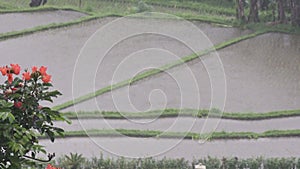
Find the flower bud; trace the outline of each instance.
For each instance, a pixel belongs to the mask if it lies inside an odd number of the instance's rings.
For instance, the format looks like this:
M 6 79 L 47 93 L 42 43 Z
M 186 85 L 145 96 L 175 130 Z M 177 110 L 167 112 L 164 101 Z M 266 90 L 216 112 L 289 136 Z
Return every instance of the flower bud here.
M 22 102 L 18 101 L 19 102 L 15 102 L 14 105 L 16 108 L 21 108 L 22 104 Z
M 13 91 L 11 89 L 7 89 L 5 92 L 6 95 L 11 94 Z

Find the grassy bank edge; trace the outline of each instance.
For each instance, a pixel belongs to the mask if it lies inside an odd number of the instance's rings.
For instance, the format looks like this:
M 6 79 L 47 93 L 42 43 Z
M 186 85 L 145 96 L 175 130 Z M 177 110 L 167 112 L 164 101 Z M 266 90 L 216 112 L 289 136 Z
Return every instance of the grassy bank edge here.
M 219 132 L 205 133 L 181 132 L 167 132 L 151 130 L 134 130 L 126 129 L 104 130 L 99 130 L 93 129 L 95 130 L 79 131 L 67 131 L 63 137 L 58 135 L 56 138 L 82 137 L 122 137 L 127 136 L 127 137 L 150 138 L 150 137 L 157 138 L 180 139 L 204 140 L 212 141 L 213 140 L 221 140 L 244 139 L 249 139 L 270 138 L 293 137 L 300 137 L 300 129 L 290 130 L 271 130 L 260 133 L 250 132 L 223 132 L 225 131 Z M 41 139 L 46 139 L 46 136 L 40 136 Z
M 64 6 L 60 7 L 54 6 L 41 6 L 43 7 L 29 8 L 25 8 L 9 9 L 4 9 L 0 10 L 0 14 L 15 13 L 20 13 L 35 12 L 52 11 L 62 10 L 69 11 L 79 12 L 83 13 L 87 15 L 93 15 L 93 13 L 85 11 L 81 9 L 72 7 Z
M 300 116 L 300 110 L 293 110 L 275 111 L 263 113 L 257 113 L 251 112 L 247 113 L 237 112 L 233 113 L 233 112 L 222 112 L 216 109 L 209 110 L 183 109 L 167 109 L 163 110 L 158 110 L 146 112 L 139 113 L 127 112 L 97 111 L 89 112 L 68 112 L 62 113 L 69 119 L 103 119 L 101 118 L 110 119 L 121 119 L 134 118 L 138 119 L 157 118 L 185 117 L 212 118 L 219 118 L 233 120 L 249 120 L 247 121 L 256 120 L 263 120 L 279 118 L 293 117 Z

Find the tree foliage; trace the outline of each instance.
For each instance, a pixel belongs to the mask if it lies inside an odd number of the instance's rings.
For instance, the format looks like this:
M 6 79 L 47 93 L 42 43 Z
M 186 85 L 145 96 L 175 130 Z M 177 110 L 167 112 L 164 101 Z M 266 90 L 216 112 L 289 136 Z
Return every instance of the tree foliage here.
M 52 102 L 52 99 L 62 94 L 58 90 L 49 91 L 52 86 L 51 82 L 51 76 L 46 73 L 47 68 L 43 66 L 39 69 L 37 67 L 33 67 L 31 73 L 27 69 L 23 74 L 23 78 L 15 77 L 12 76 L 20 74 L 20 66 L 17 64 L 12 64 L 9 66 L 1 67 L 0 70 L 3 76 L 7 76 L 7 80 L 2 84 L 0 86 L 0 164 L 0 168 L 21 168 L 22 165 L 32 165 L 37 161 L 50 161 L 54 155 L 48 155 L 49 160 L 41 160 L 36 158 L 38 153 L 46 153 L 45 149 L 39 143 L 39 136 L 46 134 L 53 143 L 56 134 L 63 135 L 64 130 L 53 125 L 53 120 L 59 120 L 66 121 L 66 119 L 57 111 L 51 109 L 50 107 L 42 106 L 41 102 L 47 101 Z
M 259 12 L 265 11 L 266 12 L 270 11 L 272 14 L 272 20 L 268 20 L 276 23 L 285 24 L 289 24 L 291 23 L 293 25 L 300 26 L 300 1 L 298 0 L 236 0 L 236 17 L 238 20 L 250 22 L 260 22 Z M 247 18 L 245 16 L 247 15 L 244 13 L 246 6 L 247 8 L 247 4 L 249 4 L 249 14 Z

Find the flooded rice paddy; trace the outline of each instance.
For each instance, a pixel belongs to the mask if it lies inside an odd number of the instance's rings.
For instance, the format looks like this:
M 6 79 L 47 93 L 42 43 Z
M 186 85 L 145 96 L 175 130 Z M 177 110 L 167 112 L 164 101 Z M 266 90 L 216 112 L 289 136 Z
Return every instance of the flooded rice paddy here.
M 299 157 L 299 143 L 300 139 L 298 138 L 259 139 L 257 140 L 234 140 L 222 141 L 224 140 L 207 142 L 203 144 L 199 144 L 199 142 L 191 140 L 177 140 L 173 139 L 139 138 L 110 138 L 98 137 L 96 138 L 75 138 L 57 139 L 54 144 L 47 140 L 42 140 L 41 143 L 46 146 L 49 151 L 55 152 L 59 156 L 67 153 L 67 154 L 76 152 L 81 153 L 86 157 L 99 157 L 101 152 L 106 157 L 115 157 L 122 156 L 134 158 L 139 158 L 157 155 L 154 157 L 161 158 L 165 157 L 172 158 L 184 158 L 191 161 L 195 158 L 196 159 L 209 156 L 222 158 L 223 157 L 231 157 L 248 158 L 261 156 L 266 157 Z M 171 146 L 169 145 L 178 145 L 176 146 Z
M 72 78 L 76 61 L 81 49 L 89 38 L 99 29 L 116 18 L 105 18 L 74 26 L 41 32 L 15 39 L 11 39 L 0 42 L 0 56 L 7 59 L 1 64 L 18 63 L 23 67 L 28 67 L 32 65 L 47 65 L 49 68 L 49 73 L 53 75 L 53 85 L 62 92 L 64 95 L 55 100 L 55 105 L 72 99 Z M 112 51 L 107 56 L 99 68 L 95 82 L 95 86 L 98 90 L 111 84 L 113 75 L 120 62 L 130 54 L 134 52 L 148 48 L 152 49 L 157 48 L 158 50 L 145 51 L 136 55 L 136 57 L 145 54 L 143 59 L 137 59 L 132 63 L 136 65 L 144 65 L 151 61 L 149 66 L 160 66 L 168 62 L 193 53 L 190 49 L 186 47 L 176 40 L 161 36 L 151 35 L 138 36 L 133 37 L 116 45 Z M 216 28 L 212 25 L 200 23 L 194 23 L 208 36 L 212 43 L 216 44 L 247 33 L 249 31 L 241 31 L 235 28 Z M 95 71 L 91 72 L 86 72 L 83 74 L 76 74 L 79 81 L 74 82 L 78 87 L 76 90 L 76 96 L 83 95 L 95 90 L 86 86 L 91 83 L 84 80 L 89 77 L 94 77 Z M 100 58 L 95 60 L 87 60 L 88 63 L 81 66 L 87 70 L 94 64 L 99 62 Z M 175 27 L 181 23 L 177 21 L 161 22 L 156 24 L 164 24 L 168 23 L 170 27 Z M 148 57 L 151 52 L 155 53 L 154 59 Z M 125 75 L 121 77 L 125 79 L 131 78 L 131 75 Z M 156 59 L 163 56 L 165 59 L 158 60 Z M 130 69 L 137 70 L 134 66 Z M 164 51 L 170 51 L 174 54 L 172 54 Z M 215 32 L 211 31 L 215 28 Z
M 72 11 L 68 11 L 58 10 L 56 11 L 52 11 L 34 12 L 12 13 L 10 13 L 0 14 L 0 23 L 1 21 L 0 34 L 4 33 L 16 31 L 20 31 L 26 29 L 33 28 L 33 27 L 45 25 L 57 23 L 61 23 L 71 21 L 87 15 L 78 12 Z
M 94 99 L 79 104 L 63 111 L 91 111 L 95 110 L 135 112 L 167 108 L 183 108 L 206 109 L 211 108 L 212 95 L 217 96 L 225 88 L 224 110 L 228 112 L 265 112 L 278 110 L 299 109 L 300 97 L 300 39 L 299 35 L 291 35 L 276 33 L 268 33 L 230 46 L 212 54 L 220 57 L 223 68 L 216 67 L 211 55 L 207 55 L 188 63 L 130 85 L 102 95 Z M 63 96 L 55 100 L 56 105 L 72 99 L 72 89 L 76 84 L 76 97 L 107 86 L 114 82 L 118 82 L 132 77 L 132 72 L 146 71 L 142 68 L 153 69 L 178 59 L 194 52 L 180 40 L 157 34 L 149 33 L 126 38 L 116 44 L 105 56 L 101 63 L 96 50 L 91 52 L 94 60 L 81 58 L 85 64 L 79 66 L 88 72 L 76 74 L 77 80 L 72 82 L 74 70 L 80 51 L 90 37 L 98 30 L 105 29 L 105 25 L 118 18 L 108 17 L 68 27 L 45 31 L 17 38 L 0 41 L 0 55 L 2 60 L 1 64 L 18 63 L 23 67 L 30 67 L 34 65 L 43 65 L 48 66 L 49 74 L 53 75 L 53 85 L 62 92 Z M 73 138 L 57 139 L 55 143 L 45 140 L 40 141 L 49 152 L 54 152 L 59 156 L 73 152 L 81 153 L 86 157 L 99 156 L 101 151 L 107 157 L 118 155 L 130 157 L 142 157 L 151 156 L 177 158 L 183 157 L 190 161 L 194 158 L 212 156 L 221 157 L 226 156 L 244 158 L 257 156 L 274 157 L 299 157 L 299 138 L 289 138 L 246 140 L 218 140 L 200 144 L 196 141 L 192 140 L 162 139 L 155 138 L 95 137 L 97 138 Z M 68 131 L 88 129 L 112 129 L 117 128 L 130 129 L 172 131 L 185 132 L 185 131 L 198 132 L 208 120 L 189 117 L 155 119 L 139 123 L 127 120 L 80 119 L 79 121 L 74 120 L 72 125 L 57 123 Z M 65 11 L 49 12 L 33 13 L 0 14 L 0 21 L 5 20 L 7 24 L 0 28 L 0 33 L 15 31 L 56 22 L 64 22 L 84 16 L 83 14 Z M 216 131 L 238 132 L 242 131 L 263 132 L 267 130 L 280 130 L 299 129 L 299 118 L 289 118 L 255 121 L 244 121 L 212 119 L 207 119 L 217 126 Z M 236 28 L 228 28 L 197 22 L 193 22 L 208 38 L 200 39 L 200 43 L 210 46 L 250 33 L 248 30 L 240 30 Z M 159 25 L 163 28 L 172 28 L 179 33 L 186 31 L 181 21 L 171 20 L 143 20 L 144 25 Z M 221 74 L 214 74 L 214 70 L 223 70 L 226 82 L 220 81 L 221 87 L 212 85 L 210 81 Z M 126 71 L 122 72 L 117 80 L 113 78 L 120 65 L 125 59 L 132 64 L 121 64 Z M 132 25 L 139 23 L 141 19 L 123 19 L 123 24 L 128 21 Z M 124 25 L 116 28 L 121 32 L 129 32 Z M 89 68 L 99 66 L 93 73 L 89 72 Z M 94 82 L 84 81 L 92 77 Z M 193 37 L 185 36 L 186 40 Z M 18 23 L 19 19 L 25 22 Z M 222 105 L 222 100 L 217 102 Z
M 226 81 L 226 95 L 224 111 L 229 112 L 264 112 L 281 110 L 298 109 L 300 101 L 300 54 L 300 36 L 275 33 L 268 33 L 239 43 L 218 51 L 219 56 L 223 64 Z M 214 65 L 210 62 L 211 56 L 208 55 L 184 65 L 165 72 L 125 87 L 100 96 L 93 100 L 82 103 L 75 106 L 76 110 L 83 110 L 90 111 L 97 110 L 129 112 L 147 111 L 153 109 L 176 108 L 182 108 L 207 109 L 211 108 L 211 98 L 213 86 L 210 82 L 210 77 L 215 76 L 208 72 L 205 66 Z M 199 92 L 200 100 L 195 99 Z

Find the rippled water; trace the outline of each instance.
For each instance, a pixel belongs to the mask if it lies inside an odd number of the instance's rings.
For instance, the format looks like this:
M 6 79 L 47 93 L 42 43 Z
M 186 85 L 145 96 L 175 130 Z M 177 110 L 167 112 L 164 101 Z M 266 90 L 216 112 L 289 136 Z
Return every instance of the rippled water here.
M 224 110 L 228 112 L 264 112 L 280 110 L 299 109 L 300 104 L 300 54 L 300 36 L 275 33 L 269 33 L 239 43 L 218 51 L 221 60 L 223 65 L 227 85 L 224 87 L 227 91 Z M 212 65 L 211 71 L 220 67 L 213 67 L 214 63 L 211 56 L 204 56 L 203 58 L 191 62 L 186 65 L 173 69 L 124 88 L 97 97 L 96 104 L 94 100 L 83 103 L 76 106 L 76 110 L 92 110 L 129 111 L 142 111 L 154 109 L 173 108 L 210 108 L 212 99 L 212 89 L 216 90 L 214 95 L 218 97 L 218 90 L 222 90 L 222 85 L 220 89 L 213 88 L 210 82 L 212 76 L 219 77 L 207 71 L 206 66 Z M 194 95 L 200 93 L 200 101 L 196 100 Z M 198 84 L 197 88 L 193 87 Z M 191 71 L 193 73 L 186 73 Z
M 33 12 L 13 13 L 0 14 L 0 22 L 1 24 L 0 29 L 0 33 L 3 33 L 15 31 L 21 31 L 21 30 L 49 24 L 54 23 L 61 23 L 66 22 L 77 19 L 87 15 L 78 12 L 72 11 L 66 11 L 59 10 L 55 11 L 51 11 Z
M 300 97 L 300 58 L 299 51 L 300 37 L 296 35 L 290 35 L 275 33 L 271 33 L 247 40 L 218 51 L 220 57 L 223 64 L 227 84 L 226 89 L 225 111 L 244 112 L 254 111 L 259 112 L 288 109 L 299 109 Z M 100 148 L 97 144 L 103 147 L 111 153 L 133 157 L 156 155 L 171 157 L 184 157 L 190 160 L 208 155 L 220 157 L 227 156 L 251 157 L 255 156 L 278 157 L 299 156 L 299 138 L 291 138 L 246 140 L 224 140 L 209 142 L 201 146 L 197 142 L 190 140 L 157 139 L 153 138 L 148 139 L 136 138 L 131 139 L 125 138 L 94 138 L 94 142 L 88 138 L 58 139 L 54 145 L 43 139 L 42 143 L 47 146 L 47 150 L 56 152 L 57 156 L 71 152 L 81 153 L 87 157 L 98 156 L 101 150 L 106 157 L 112 155 Z M 127 111 L 144 111 L 150 108 L 159 109 L 167 107 L 174 108 L 209 108 L 211 103 L 211 85 L 210 80 L 219 76 L 208 72 L 206 65 L 212 70 L 218 70 L 210 56 L 206 56 L 201 59 L 195 60 L 187 64 L 133 84 L 128 88 L 122 88 L 98 97 L 94 100 L 89 101 L 76 105 L 76 110 L 100 110 Z M 116 18 L 107 18 L 93 21 L 70 27 L 41 32 L 15 39 L 11 39 L 0 42 L 0 50 L 1 64 L 18 63 L 25 68 L 34 65 L 44 65 L 49 67 L 49 73 L 53 75 L 53 82 L 57 89 L 61 90 L 64 95 L 55 101 L 55 105 L 72 99 L 72 87 L 74 83 L 78 84 L 77 95 L 90 93 L 93 89 L 86 86 L 84 81 L 76 81 L 72 84 L 72 76 L 77 57 L 83 45 L 94 32 Z M 150 62 L 154 66 L 160 66 L 170 61 L 174 60 L 174 56 L 182 57 L 193 52 L 180 42 L 171 38 L 150 34 L 143 36 L 135 36 L 119 43 L 110 51 L 98 70 L 92 74 L 88 72 L 79 74 L 79 78 L 96 77 L 93 83 L 98 89 L 110 84 L 114 72 L 120 63 L 129 55 L 137 51 L 132 62 L 133 67 L 127 66 L 128 70 L 134 70 L 141 69 L 140 65 Z M 291 129 L 298 128 L 298 118 L 281 119 L 252 122 L 240 122 L 227 120 L 221 121 L 218 131 L 255 131 L 260 132 L 271 129 Z M 232 28 L 223 28 L 196 22 L 197 27 L 201 29 L 215 45 L 219 43 L 250 32 Z M 173 119 L 160 119 L 142 127 L 136 125 L 138 129 L 154 129 L 164 130 L 174 123 Z M 171 131 L 186 131 L 193 119 L 185 118 L 178 121 L 178 126 L 174 125 Z M 92 128 L 106 128 L 101 121 L 96 120 L 92 121 L 82 121 L 86 126 Z M 112 128 L 131 128 L 131 124 L 123 121 L 111 120 Z M 180 28 L 181 23 L 177 21 L 154 21 L 166 27 Z M 87 61 L 83 68 L 89 70 L 89 64 L 95 64 L 98 58 Z M 200 93 L 200 101 L 188 96 Z M 80 129 L 79 123 L 75 122 L 71 130 Z M 124 73 L 120 78 L 127 79 L 132 75 Z M 198 119 L 196 124 L 203 125 L 203 119 Z M 161 50 L 143 50 L 148 48 L 156 48 Z M 213 91 L 223 90 L 222 86 Z M 131 23 L 141 21 L 132 19 Z M 194 83 L 198 84 L 198 88 L 194 88 Z M 200 130 L 196 127 L 192 131 Z M 213 96 L 218 96 L 217 91 Z M 183 90 L 179 87 L 183 85 Z M 165 51 L 171 51 L 171 54 Z M 121 27 L 126 31 L 125 27 Z
M 130 139 L 126 138 L 107 138 L 100 137 L 96 138 L 75 138 L 57 139 L 54 144 L 42 139 L 41 144 L 46 145 L 48 152 L 55 152 L 59 156 L 71 153 L 81 153 L 85 157 L 91 158 L 92 157 L 99 157 L 101 152 L 106 157 L 111 157 L 122 156 L 136 158 L 140 158 L 150 156 L 154 156 L 160 158 L 166 157 L 171 158 L 184 158 L 191 161 L 195 158 L 200 158 L 209 156 L 221 158 L 224 157 L 228 157 L 249 158 L 262 156 L 265 157 L 299 157 L 299 138 L 287 138 L 269 139 L 247 140 L 239 140 L 217 141 L 207 142 L 203 144 L 199 144 L 197 141 L 189 140 L 160 139 L 150 138 L 152 139 L 138 138 L 134 138 Z
M 2 60 L 1 64 L 18 63 L 23 67 L 29 67 L 33 65 L 44 65 L 49 67 L 49 73 L 53 75 L 53 85 L 62 92 L 63 96 L 55 100 L 55 105 L 72 99 L 72 78 L 76 61 L 81 49 L 92 34 L 106 24 L 111 22 L 117 18 L 105 18 L 74 26 L 41 32 L 14 39 L 5 40 L 0 42 L 0 56 Z M 137 59 L 131 64 L 138 65 L 144 65 L 151 61 L 151 66 L 156 66 L 164 64 L 167 62 L 192 53 L 192 51 L 186 47 L 181 42 L 162 36 L 150 34 L 143 36 L 135 36 L 119 43 L 114 48 L 105 59 L 99 68 L 95 82 L 96 88 L 100 88 L 110 85 L 114 71 L 121 61 L 133 52 L 139 51 L 148 48 L 157 48 L 157 50 L 145 51 L 135 56 L 143 56 L 143 59 Z M 217 27 L 207 24 L 197 22 L 193 23 L 202 30 L 209 38 L 214 43 L 218 43 L 250 32 L 244 31 L 234 28 L 227 28 Z M 88 71 L 90 64 L 98 63 L 99 59 L 87 60 L 87 64 L 82 65 L 88 72 L 78 75 L 80 80 L 88 77 L 94 77 L 95 70 Z M 88 88 L 83 79 L 73 83 L 79 84 L 77 91 L 79 96 L 93 91 L 93 88 Z M 177 21 L 163 21 L 154 21 L 159 24 L 174 28 L 183 24 Z M 147 58 L 152 52 L 156 54 L 153 58 Z M 125 79 L 132 77 L 128 74 L 121 77 Z M 139 22 L 140 20 L 130 19 L 134 22 Z M 133 66 L 131 69 L 135 70 L 138 68 Z M 159 57 L 165 57 L 161 61 Z M 166 52 L 170 50 L 173 54 Z M 93 84 L 93 82 L 87 82 Z

